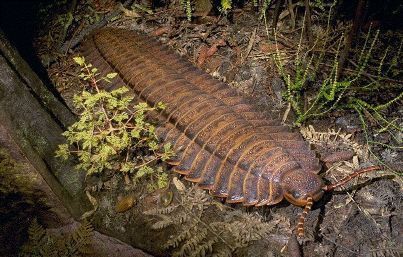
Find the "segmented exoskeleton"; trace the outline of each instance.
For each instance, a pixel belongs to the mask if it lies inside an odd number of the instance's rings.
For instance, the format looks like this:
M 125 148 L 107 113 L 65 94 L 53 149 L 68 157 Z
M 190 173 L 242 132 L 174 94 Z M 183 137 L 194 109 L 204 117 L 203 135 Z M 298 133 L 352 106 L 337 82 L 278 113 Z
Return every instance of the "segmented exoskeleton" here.
M 90 63 L 106 73 L 117 72 L 120 76 L 110 88 L 128 85 L 139 99 L 153 105 L 159 102 L 165 103 L 167 107 L 157 115 L 161 125 L 156 131 L 161 140 L 172 143 L 177 158 L 170 160 L 176 172 L 184 175 L 187 180 L 197 183 L 201 188 L 208 189 L 212 195 L 226 198 L 227 202 L 258 206 L 275 204 L 285 199 L 291 203 L 300 206 L 306 206 L 305 211 L 322 196 L 324 189 L 323 182 L 317 174 L 321 168 L 315 154 L 299 133 L 292 132 L 277 120 L 262 114 L 247 100 L 226 84 L 216 80 L 152 38 L 133 31 L 111 28 L 104 28 L 92 34 L 85 43 L 82 53 Z

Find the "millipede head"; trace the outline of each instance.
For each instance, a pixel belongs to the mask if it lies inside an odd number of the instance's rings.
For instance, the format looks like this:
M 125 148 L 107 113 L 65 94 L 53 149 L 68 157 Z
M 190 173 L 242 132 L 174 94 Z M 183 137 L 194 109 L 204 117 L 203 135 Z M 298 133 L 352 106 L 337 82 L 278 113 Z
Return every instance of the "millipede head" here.
M 284 196 L 286 200 L 294 205 L 301 206 L 305 206 L 309 203 L 308 198 L 310 198 L 314 201 L 318 201 L 322 196 L 324 192 L 323 188 L 324 186 L 322 179 L 316 174 L 298 169 L 287 172 L 283 177 L 281 186 L 284 192 Z
M 291 173 L 288 180 L 292 179 L 293 177 L 297 179 L 297 182 L 295 181 L 288 182 L 289 186 L 300 186 L 298 189 L 289 189 L 285 193 L 285 197 L 289 202 L 299 206 L 304 206 L 304 210 L 300 215 L 297 226 L 297 236 L 301 238 L 304 237 L 304 226 L 306 218 L 308 214 L 311 209 L 314 202 L 320 199 L 324 192 L 330 191 L 345 184 L 354 178 L 361 174 L 382 169 L 382 167 L 378 166 L 373 166 L 365 168 L 356 171 L 336 183 L 328 185 L 321 185 L 318 190 L 318 183 L 316 180 L 318 176 L 315 174 L 308 175 L 308 173 L 305 174 L 305 179 L 301 178 L 301 174 L 294 172 Z M 306 184 L 312 183 L 312 184 L 302 187 L 300 185 L 304 180 Z M 301 191 L 306 193 L 301 195 Z

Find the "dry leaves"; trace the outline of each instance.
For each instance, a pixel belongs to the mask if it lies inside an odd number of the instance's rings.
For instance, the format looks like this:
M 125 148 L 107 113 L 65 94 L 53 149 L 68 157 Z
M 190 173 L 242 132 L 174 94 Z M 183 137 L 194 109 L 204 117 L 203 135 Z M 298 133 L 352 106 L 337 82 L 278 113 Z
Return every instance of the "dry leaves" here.
M 200 66 L 204 64 L 207 59 L 215 54 L 220 46 L 225 46 L 226 44 L 225 40 L 223 39 L 221 39 L 217 41 L 209 48 L 206 46 L 202 46 L 199 52 L 199 54 L 197 62 L 198 66 Z

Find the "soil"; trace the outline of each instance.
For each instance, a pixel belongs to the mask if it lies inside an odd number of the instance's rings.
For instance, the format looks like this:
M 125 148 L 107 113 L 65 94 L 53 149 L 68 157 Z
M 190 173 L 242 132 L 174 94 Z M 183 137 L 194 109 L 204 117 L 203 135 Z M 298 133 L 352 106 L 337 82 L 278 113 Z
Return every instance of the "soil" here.
M 334 163 L 324 163 L 323 178 L 330 183 L 340 179 L 357 168 L 378 164 L 378 160 L 392 168 L 387 170 L 362 176 L 335 192 L 326 194 L 323 199 L 314 204 L 305 225 L 306 234 L 302 244 L 304 256 L 399 256 L 403 253 L 402 192 L 402 183 L 400 175 L 403 165 L 403 158 L 401 150 L 402 130 L 377 133 L 377 124 L 370 113 L 364 112 L 364 116 L 367 122 L 369 137 L 383 145 L 372 145 L 369 152 L 360 118 L 355 111 L 339 109 L 322 116 L 319 120 L 309 119 L 302 127 L 314 126 L 315 132 L 322 131 L 322 137 L 306 137 L 321 158 L 338 151 L 351 151 L 350 158 Z M 252 5 L 247 5 L 242 8 L 234 8 L 229 16 L 197 16 L 190 23 L 176 4 L 155 9 L 153 14 L 147 14 L 136 9 L 139 16 L 125 12 L 107 25 L 142 31 L 154 36 L 199 67 L 218 79 L 226 82 L 246 97 L 252 98 L 261 111 L 282 119 L 285 115 L 288 105 L 282 96 L 286 86 L 280 75 L 273 58 L 280 50 L 288 71 L 292 73 L 292 63 L 298 55 L 298 47 L 302 39 L 303 49 L 307 49 L 305 37 L 301 37 L 302 17 L 297 17 L 294 24 L 289 14 L 283 11 L 278 27 L 277 40 L 265 25 L 265 21 Z M 126 230 L 141 212 L 133 210 L 123 214 L 117 214 L 111 211 L 117 198 L 130 192 L 119 186 L 122 182 L 118 177 L 108 182 L 111 189 L 107 190 L 102 185 L 94 192 L 100 203 L 100 209 L 96 215 L 98 223 L 110 221 L 107 225 L 120 228 L 123 234 Z M 81 89 L 77 76 L 77 68 L 73 65 L 72 58 L 78 49 L 73 49 L 65 56 L 52 57 L 48 70 L 49 75 L 66 101 L 71 106 L 71 97 Z M 296 225 L 301 208 L 284 203 L 275 206 L 246 208 L 239 205 L 232 205 L 228 207 L 247 213 L 257 213 L 268 223 L 279 228 L 276 234 L 289 236 Z M 382 48 L 387 44 L 394 48 L 402 35 L 397 32 L 386 32 L 380 35 L 380 39 L 362 82 L 373 81 L 371 75 L 376 68 L 375 64 L 382 58 Z M 380 104 L 396 96 L 401 92 L 402 78 L 398 75 L 393 77 L 377 89 L 380 93 L 374 99 L 373 104 Z M 84 5 L 78 5 L 76 13 L 77 21 L 71 25 L 64 42 L 83 31 L 81 27 L 87 24 L 86 15 L 92 15 Z M 157 205 L 161 192 L 147 195 L 143 191 L 134 193 L 139 210 L 146 210 L 147 200 L 153 206 Z M 403 124 L 403 109 L 400 100 L 391 109 L 384 111 L 385 117 L 399 126 Z M 263 249 L 262 252 L 256 253 L 238 251 L 236 256 L 275 256 L 284 255 L 280 249 Z M 313 30 L 314 35 L 322 35 L 325 30 L 324 16 L 316 12 Z M 47 53 L 44 59 L 49 60 L 49 53 L 44 46 L 50 38 L 43 36 L 37 39 L 38 53 Z M 336 41 L 345 25 L 340 22 L 335 26 L 330 36 Z M 294 128 L 295 114 L 291 111 L 284 122 Z M 305 96 L 310 97 L 316 93 L 319 86 L 312 82 L 312 88 L 307 90 Z M 332 56 L 337 48 L 337 43 L 325 50 L 327 55 Z M 325 59 L 324 67 L 332 66 L 330 57 Z M 48 35 L 55 27 L 44 29 L 42 35 Z M 346 71 L 354 69 L 354 56 Z M 367 91 L 357 91 L 367 100 L 370 96 L 365 98 Z M 323 73 L 329 72 L 330 68 L 323 68 Z M 110 12 L 112 8 L 98 12 Z M 397 65 L 396 73 L 402 73 Z M 401 138 L 396 144 L 393 138 Z M 359 45 L 365 35 L 357 41 Z M 266 17 L 271 17 L 272 9 Z M 383 147 L 392 144 L 394 147 Z

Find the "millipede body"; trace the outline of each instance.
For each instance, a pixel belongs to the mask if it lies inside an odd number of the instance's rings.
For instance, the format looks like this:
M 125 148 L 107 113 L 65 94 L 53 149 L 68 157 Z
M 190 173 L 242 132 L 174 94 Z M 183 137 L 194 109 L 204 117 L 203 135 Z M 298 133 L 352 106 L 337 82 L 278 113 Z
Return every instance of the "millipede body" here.
M 106 73 L 117 72 L 119 77 L 110 88 L 126 85 L 131 88 L 140 101 L 145 101 L 151 106 L 159 102 L 165 103 L 167 107 L 157 115 L 161 124 L 155 131 L 162 141 L 171 142 L 177 156 L 169 162 L 174 165 L 174 171 L 184 175 L 187 180 L 197 183 L 201 188 L 208 189 L 212 195 L 226 198 L 227 202 L 258 206 L 276 204 L 284 198 L 293 204 L 301 206 L 307 205 L 308 198 L 316 202 L 323 194 L 323 183 L 317 174 L 321 168 L 318 159 L 299 133 L 292 132 L 277 120 L 266 116 L 257 111 L 253 105 L 226 84 L 216 80 L 190 63 L 159 42 L 141 33 L 115 28 L 104 28 L 92 34 L 83 46 L 83 54 L 89 63 Z

